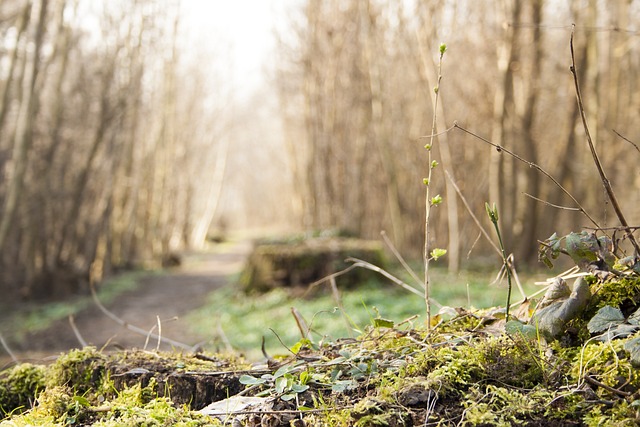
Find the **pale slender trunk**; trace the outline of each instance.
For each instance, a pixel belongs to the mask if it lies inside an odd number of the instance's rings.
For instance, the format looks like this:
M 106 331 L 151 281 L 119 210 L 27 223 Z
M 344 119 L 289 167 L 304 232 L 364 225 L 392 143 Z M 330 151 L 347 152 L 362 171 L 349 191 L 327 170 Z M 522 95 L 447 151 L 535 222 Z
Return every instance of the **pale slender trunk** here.
M 47 6 L 47 0 L 41 0 L 39 4 L 38 19 L 35 31 L 34 47 L 32 56 L 23 79 L 24 88 L 16 130 L 12 158 L 14 170 L 8 186 L 6 198 L 0 222 L 0 253 L 4 250 L 8 234 L 13 222 L 18 207 L 19 197 L 23 190 L 25 175 L 28 164 L 28 156 L 32 142 L 32 132 L 37 112 L 37 95 L 35 88 L 40 66 L 40 53 L 46 26 Z
M 195 248 L 201 248 L 206 240 L 207 234 L 218 208 L 225 179 L 229 153 L 229 138 L 222 138 L 218 153 L 216 157 L 216 161 L 214 173 L 206 197 L 206 205 L 203 213 L 197 221 L 192 232 L 190 245 Z

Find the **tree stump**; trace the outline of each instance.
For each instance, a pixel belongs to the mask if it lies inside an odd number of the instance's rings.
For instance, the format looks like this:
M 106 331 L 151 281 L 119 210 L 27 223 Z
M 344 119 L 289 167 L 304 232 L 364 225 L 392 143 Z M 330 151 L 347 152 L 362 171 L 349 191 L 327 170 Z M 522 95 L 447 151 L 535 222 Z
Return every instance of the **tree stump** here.
M 256 244 L 248 260 L 240 280 L 245 292 L 265 292 L 277 288 L 286 288 L 295 290 L 306 289 L 309 285 L 346 268 L 353 264 L 344 260 L 348 258 L 359 258 L 384 269 L 384 259 L 383 248 L 380 242 L 352 238 L 334 237 L 319 237 L 287 242 L 260 242 Z M 339 286 L 350 287 L 374 277 L 374 272 L 361 268 L 357 268 L 335 278 Z

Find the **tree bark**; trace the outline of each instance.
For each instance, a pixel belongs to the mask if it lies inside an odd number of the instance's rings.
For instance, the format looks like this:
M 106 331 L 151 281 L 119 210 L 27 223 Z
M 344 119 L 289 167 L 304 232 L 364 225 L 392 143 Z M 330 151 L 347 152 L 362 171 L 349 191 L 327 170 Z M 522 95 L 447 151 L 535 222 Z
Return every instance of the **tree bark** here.
M 25 176 L 28 164 L 28 156 L 32 142 L 32 131 L 37 113 L 37 99 L 38 95 L 35 90 L 40 64 L 40 56 L 46 25 L 48 0 L 39 0 L 38 19 L 36 23 L 33 53 L 23 79 L 24 88 L 23 97 L 21 101 L 14 142 L 12 159 L 14 170 L 9 185 L 0 223 L 0 253 L 4 250 L 9 231 L 12 225 L 24 184 Z

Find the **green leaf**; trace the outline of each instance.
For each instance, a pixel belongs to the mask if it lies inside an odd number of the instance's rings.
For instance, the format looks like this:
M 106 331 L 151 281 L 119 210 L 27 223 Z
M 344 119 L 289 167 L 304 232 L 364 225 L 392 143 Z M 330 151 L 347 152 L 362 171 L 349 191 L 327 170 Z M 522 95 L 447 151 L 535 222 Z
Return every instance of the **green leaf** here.
M 578 266 L 583 267 L 598 260 L 598 254 L 600 251 L 600 244 L 594 233 L 589 233 L 584 231 L 578 234 L 573 232 L 566 236 L 565 239 L 566 251 Z
M 73 400 L 81 406 L 84 407 L 88 407 L 91 405 L 89 400 L 86 398 L 82 396 L 75 396 L 74 395 Z
M 443 202 L 443 198 L 439 195 L 435 195 L 431 200 L 431 205 L 436 206 L 442 203 Z
M 640 308 L 633 313 L 631 314 L 627 320 L 630 324 L 638 326 L 640 326 Z
M 441 257 L 447 254 L 447 249 L 435 248 L 431 251 L 430 255 L 433 260 L 436 260 Z
M 519 321 L 515 320 L 509 320 L 505 325 L 505 331 L 510 335 L 520 335 L 528 339 L 532 340 L 536 340 L 538 337 L 538 333 L 537 329 L 535 325 L 528 324 L 524 324 Z
M 432 160 L 431 165 L 431 167 L 432 169 L 438 166 L 439 164 L 436 160 Z
M 292 369 L 292 367 L 288 365 L 287 365 L 280 367 L 273 375 L 276 379 L 281 377 L 285 375 L 291 371 Z
M 625 320 L 624 316 L 620 309 L 610 306 L 606 306 L 601 308 L 589 322 L 587 326 L 590 333 L 599 333 L 609 329 L 614 328 L 623 323 Z
M 427 178 L 423 178 L 423 184 L 428 186 L 429 184 L 429 179 Z
M 291 389 L 293 392 L 297 393 L 301 393 L 309 389 L 309 387 L 308 385 L 296 384 L 292 384 Z
M 298 354 L 301 349 L 305 348 L 312 347 L 313 343 L 308 339 L 307 338 L 303 338 L 291 347 L 290 351 L 295 354 Z
M 634 334 L 638 331 L 638 326 L 627 324 L 629 323 L 623 323 L 611 328 L 607 330 L 595 339 L 602 342 L 607 342 L 619 338 L 624 338 L 630 336 Z
M 495 202 L 492 209 L 487 201 L 485 204 L 485 208 L 488 215 L 491 221 L 495 224 L 497 223 L 499 218 L 498 216 L 498 212 Z
M 637 368 L 640 367 L 640 336 L 635 338 L 631 339 L 624 344 L 624 350 L 630 353 L 630 361 L 633 366 Z
M 447 47 L 445 43 L 441 43 L 439 47 L 439 51 L 441 56 L 447 51 Z
M 393 328 L 395 323 L 391 320 L 386 319 L 382 318 L 374 318 L 373 321 L 373 326 L 376 328 L 384 327 L 387 328 Z
M 301 384 L 307 384 L 310 379 L 311 379 L 311 375 L 308 370 L 303 370 L 305 371 L 300 372 L 299 379 Z
M 239 383 L 246 385 L 251 385 L 264 384 L 267 380 L 263 378 L 257 378 L 251 375 L 243 374 L 239 379 Z
M 280 377 L 276 379 L 275 384 L 275 389 L 277 393 L 283 393 L 288 387 L 288 379 L 285 377 Z

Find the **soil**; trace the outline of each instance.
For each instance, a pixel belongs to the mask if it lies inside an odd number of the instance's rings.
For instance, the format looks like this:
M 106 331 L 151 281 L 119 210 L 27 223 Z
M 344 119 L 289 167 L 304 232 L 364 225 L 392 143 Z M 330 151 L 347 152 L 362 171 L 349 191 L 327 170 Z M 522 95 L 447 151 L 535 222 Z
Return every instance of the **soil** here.
M 229 284 L 232 277 L 241 270 L 251 249 L 249 240 L 222 244 L 212 251 L 181 254 L 181 266 L 170 269 L 168 274 L 143 276 L 135 289 L 120 294 L 105 307 L 124 322 L 158 335 L 158 318 L 161 326 L 161 336 L 195 348 L 210 341 L 211 337 L 194 335 L 184 318 L 187 314 L 203 305 L 211 291 Z M 142 348 L 157 349 L 158 340 L 130 330 L 107 316 L 97 306 L 93 305 L 75 315 L 75 324 L 81 337 L 89 345 L 102 349 Z M 12 343 L 12 349 L 21 361 L 46 358 L 74 348 L 82 347 L 67 318 L 53 323 L 48 329 L 31 334 L 19 344 Z M 169 351 L 172 346 L 163 342 L 158 348 Z

